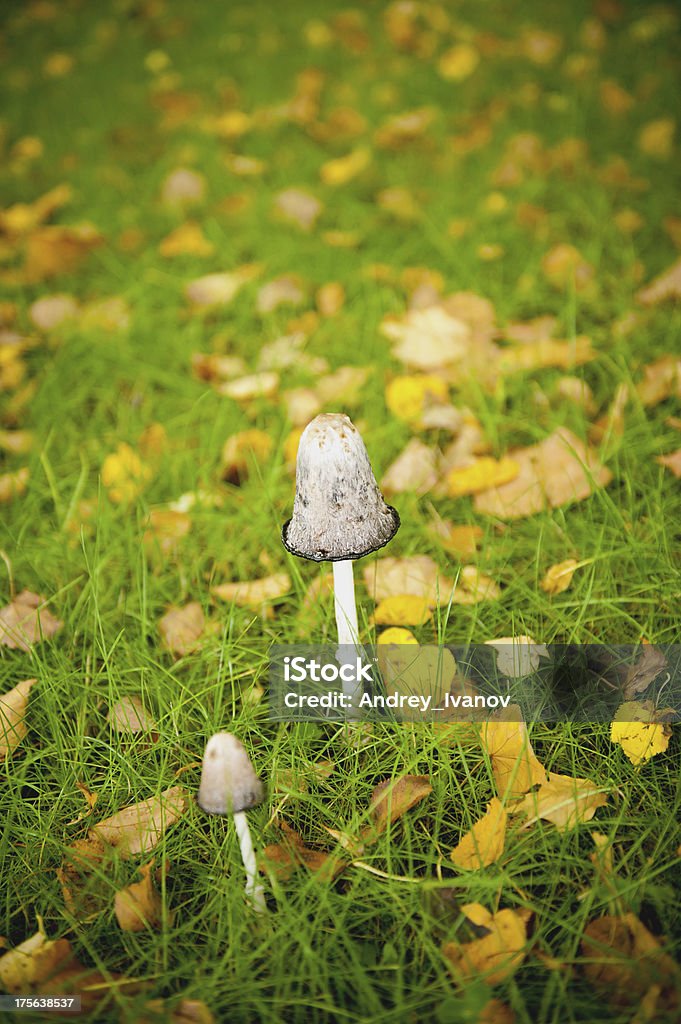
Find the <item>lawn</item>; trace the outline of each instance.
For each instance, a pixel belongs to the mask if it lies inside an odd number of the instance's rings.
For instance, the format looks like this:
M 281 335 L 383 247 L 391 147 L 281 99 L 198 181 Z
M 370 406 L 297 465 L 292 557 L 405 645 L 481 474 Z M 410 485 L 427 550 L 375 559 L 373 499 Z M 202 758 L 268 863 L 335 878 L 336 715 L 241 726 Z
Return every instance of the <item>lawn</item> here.
M 0 136 L 0 607 L 27 590 L 45 602 L 23 622 L 29 638 L 0 625 L 0 700 L 24 680 L 37 680 L 0 719 L 0 747 L 5 753 L 0 798 L 0 953 L 39 935 L 18 989 L 14 965 L 0 959 L 3 992 L 82 992 L 90 1021 L 374 1022 L 643 1024 L 678 1020 L 681 858 L 679 733 L 672 714 L 649 723 L 661 750 L 633 764 L 606 721 L 537 721 L 513 756 L 588 785 L 603 799 L 562 827 L 550 818 L 511 816 L 499 849 L 476 866 L 460 867 L 450 853 L 499 800 L 508 808 L 533 786 L 503 790 L 496 748 L 482 726 L 273 722 L 267 705 L 271 646 L 336 641 L 330 567 L 292 557 L 280 542 L 295 496 L 295 454 L 302 427 L 319 412 L 345 412 L 361 430 L 375 473 L 403 524 L 389 547 L 355 564 L 361 638 L 373 643 L 387 624 L 407 629 L 422 646 L 530 636 L 537 644 L 662 645 L 671 658 L 679 630 L 681 227 L 678 172 L 679 13 L 673 7 L 630 2 L 326 3 L 35 0 L 3 4 Z M 238 841 L 230 817 L 206 817 L 196 803 L 205 741 L 224 730 L 244 741 L 267 795 L 248 815 L 268 906 L 260 915 L 246 901 Z M 178 814 L 132 852 L 93 831 L 114 813 L 177 786 Z M 150 902 L 131 928 L 116 913 L 121 891 L 145 878 Z M 494 474 L 526 470 L 546 442 L 552 446 L 525 492 Z M 423 617 L 379 612 L 383 598 L 421 597 Z M 387 819 L 377 818 L 375 788 L 388 779 L 396 784 Z M 380 587 L 387 558 L 403 582 Z M 564 563 L 562 589 L 545 574 Z

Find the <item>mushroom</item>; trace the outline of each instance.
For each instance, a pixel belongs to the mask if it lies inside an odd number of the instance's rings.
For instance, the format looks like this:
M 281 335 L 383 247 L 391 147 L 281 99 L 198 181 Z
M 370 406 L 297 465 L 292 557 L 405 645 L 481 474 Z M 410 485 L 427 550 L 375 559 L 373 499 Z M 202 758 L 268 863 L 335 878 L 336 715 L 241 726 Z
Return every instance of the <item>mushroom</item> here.
M 215 733 L 207 742 L 204 755 L 201 779 L 197 800 L 200 807 L 208 814 L 232 815 L 239 840 L 241 854 L 247 878 L 245 889 L 249 901 L 257 912 L 263 912 L 266 908 L 263 886 L 256 883 L 257 871 L 255 855 L 245 811 L 262 802 L 264 795 L 263 786 L 255 771 L 244 746 L 232 733 Z
M 374 476 L 363 439 L 347 415 L 337 413 L 320 414 L 307 425 L 300 438 L 296 466 L 296 493 L 292 517 L 282 527 L 282 539 L 285 547 L 296 556 L 315 561 L 331 561 L 333 565 L 335 612 L 338 632 L 339 660 L 344 658 L 342 648 L 350 645 L 357 648 L 359 633 L 355 598 L 352 562 L 386 545 L 399 529 L 400 519 L 396 510 L 385 503 Z M 354 694 L 355 686 L 344 684 L 347 692 Z

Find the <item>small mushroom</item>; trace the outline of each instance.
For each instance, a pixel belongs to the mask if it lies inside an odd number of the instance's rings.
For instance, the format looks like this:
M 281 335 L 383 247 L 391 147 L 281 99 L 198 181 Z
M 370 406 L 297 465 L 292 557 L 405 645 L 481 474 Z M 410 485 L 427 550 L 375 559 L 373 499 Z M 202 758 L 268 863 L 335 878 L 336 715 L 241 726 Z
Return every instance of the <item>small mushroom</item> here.
M 263 786 L 254 769 L 243 744 L 231 733 L 219 733 L 213 735 L 207 742 L 204 755 L 201 779 L 197 800 L 200 807 L 208 814 L 233 815 L 247 879 L 245 890 L 249 900 L 256 911 L 263 912 L 266 908 L 263 886 L 257 884 L 257 868 L 254 850 L 245 811 L 262 802 L 264 795 Z
M 358 628 L 352 562 L 386 545 L 399 529 L 400 519 L 397 511 L 385 502 L 376 482 L 364 442 L 348 416 L 339 413 L 320 414 L 307 425 L 300 438 L 296 466 L 296 493 L 292 517 L 282 527 L 282 541 L 288 550 L 299 557 L 315 561 L 331 561 L 333 565 L 335 608 L 339 647 L 358 644 Z M 351 683 L 347 692 L 355 693 Z

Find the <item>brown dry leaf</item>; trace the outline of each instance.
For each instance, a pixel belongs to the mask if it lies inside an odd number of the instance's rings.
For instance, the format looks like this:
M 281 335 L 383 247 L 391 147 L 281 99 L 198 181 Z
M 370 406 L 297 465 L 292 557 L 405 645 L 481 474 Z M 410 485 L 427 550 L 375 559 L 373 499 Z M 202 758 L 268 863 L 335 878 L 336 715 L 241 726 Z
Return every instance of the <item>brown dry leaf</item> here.
M 28 731 L 28 727 L 25 722 L 25 718 L 31 688 L 36 684 L 37 679 L 28 679 L 20 682 L 10 691 L 0 696 L 0 760 L 12 753 L 25 737 Z
M 378 559 L 372 564 L 365 566 L 362 572 L 365 585 L 368 591 L 377 602 L 396 594 L 412 594 L 426 598 L 432 603 L 447 604 L 454 587 L 453 581 L 441 575 L 437 563 L 427 555 L 416 555 L 403 558 L 387 557 Z
M 281 399 L 286 410 L 287 418 L 294 427 L 303 427 L 320 412 L 323 403 L 313 388 L 299 387 L 282 392 Z M 287 462 L 295 460 L 300 432 L 295 436 L 295 447 L 292 460 L 288 448 L 288 441 L 285 447 L 285 454 Z
M 266 846 L 262 853 L 263 867 L 284 880 L 288 879 L 296 868 L 303 865 L 321 881 L 332 881 L 347 866 L 347 861 L 335 854 L 308 847 L 300 835 L 285 821 L 279 820 L 278 825 L 284 834 L 284 842 Z
M 170 232 L 160 243 L 158 249 L 161 256 L 168 258 L 189 255 L 201 257 L 207 257 L 213 254 L 215 247 L 205 236 L 199 224 L 193 221 L 189 221 Z
M 71 946 L 67 939 L 49 940 L 43 931 L 39 931 L 28 939 L 0 957 L 0 982 L 4 990 L 9 993 L 24 995 L 33 991 L 42 983 L 53 977 L 60 967 L 72 960 Z
M 592 819 L 597 809 L 607 803 L 608 797 L 596 784 L 586 779 L 580 779 L 549 772 L 549 781 L 541 783 L 537 791 L 527 793 L 523 800 L 512 808 L 512 814 L 522 813 L 530 817 L 525 827 L 540 819 L 551 821 L 561 831 L 565 831 Z
M 182 207 L 200 203 L 205 197 L 207 183 L 203 174 L 192 169 L 184 168 L 177 168 L 166 177 L 163 183 L 161 193 L 161 202 L 168 207 Z
M 506 909 L 491 913 L 479 904 L 466 904 L 461 907 L 462 914 L 477 926 L 488 929 L 489 934 L 467 943 L 451 942 L 443 945 L 443 954 L 449 960 L 454 977 L 457 982 L 470 979 L 481 980 L 491 985 L 500 984 L 513 974 L 525 959 L 526 923 L 518 912 Z
M 630 389 L 628 384 L 624 382 L 619 384 L 613 398 L 604 414 L 597 419 L 591 426 L 589 430 L 589 439 L 595 444 L 602 444 L 620 440 L 624 432 L 624 413 L 630 397 Z
M 674 477 L 681 478 L 681 448 L 673 452 L 666 455 L 658 456 L 655 461 L 672 471 Z
M 431 793 L 432 789 L 428 776 L 405 775 L 394 779 L 388 779 L 378 785 L 373 791 L 369 807 L 372 823 L 367 833 L 367 842 L 371 836 L 376 837 L 386 830 L 390 825 Z
M 217 388 L 218 393 L 236 401 L 247 402 L 257 398 L 272 398 L 278 390 L 280 378 L 278 373 L 271 371 L 252 374 L 222 383 Z
M 176 1005 L 169 1000 L 157 999 L 147 1001 L 143 1006 L 142 1016 L 136 1016 L 136 1024 L 190 1024 L 215 1024 L 215 1018 L 203 1001 L 183 998 Z
M 60 866 L 56 872 L 65 904 L 71 914 L 80 922 L 95 916 L 109 907 L 109 894 L 103 886 L 101 877 L 96 872 L 103 870 L 103 863 L 107 856 L 107 851 L 102 839 L 90 833 L 87 837 L 77 840 L 65 849 Z
M 371 164 L 371 150 L 365 146 L 359 146 L 343 157 L 333 159 L 324 163 L 320 170 L 320 178 L 325 185 L 338 186 L 346 184 L 366 169 Z
M 541 589 L 549 595 L 555 595 L 563 592 L 568 589 L 571 583 L 575 572 L 579 565 L 578 561 L 574 558 L 570 558 L 559 563 L 552 565 L 547 571 L 540 583 Z
M 287 274 L 277 278 L 265 284 L 259 289 L 256 300 L 256 311 L 261 314 L 267 314 L 275 310 L 282 304 L 300 305 L 305 299 L 305 292 L 301 280 L 297 275 Z
M 676 122 L 671 118 L 660 118 L 649 122 L 643 126 L 638 136 L 638 146 L 643 154 L 663 160 L 669 159 L 673 152 L 674 144 L 674 136 L 676 129 Z
M 255 580 L 230 582 L 216 585 L 211 588 L 211 593 L 222 601 L 233 602 L 239 606 L 259 610 L 263 604 L 278 601 L 291 591 L 291 581 L 287 572 L 281 572 Z
M 77 316 L 79 311 L 79 304 L 73 296 L 66 294 L 54 294 L 56 295 L 45 296 L 32 303 L 28 311 L 29 318 L 32 324 L 41 331 L 47 331 L 55 329 L 66 323 L 72 322 Z
M 123 931 L 138 932 L 147 929 L 160 929 L 163 922 L 163 906 L 161 896 L 153 882 L 153 873 L 154 860 L 140 868 L 141 881 L 129 885 L 123 889 L 116 892 L 114 903 L 115 916 L 119 926 Z
M 450 858 L 459 869 L 478 869 L 496 862 L 503 852 L 508 818 L 507 811 L 496 797 L 488 804 L 486 814 L 474 824 L 469 832 L 464 835 L 455 848 L 451 851 Z
M 479 526 L 465 525 L 457 526 L 450 522 L 442 519 L 435 514 L 431 520 L 428 529 L 429 534 L 450 553 L 460 559 L 473 557 L 483 536 L 483 531 Z
M 188 283 L 184 289 L 185 296 L 193 306 L 202 309 L 208 309 L 229 304 L 235 297 L 244 285 L 259 274 L 261 268 L 256 264 L 249 264 L 238 268 L 234 271 L 213 273 L 196 279 Z
M 554 332 L 557 326 L 557 318 L 552 315 L 542 315 L 528 321 L 508 323 L 503 330 L 503 337 L 509 341 L 519 344 L 533 344 L 548 340 Z
M 660 940 L 649 931 L 633 913 L 628 912 L 621 916 L 607 915 L 593 920 L 585 927 L 580 949 L 584 958 L 583 971 L 588 981 L 595 989 L 604 994 L 613 1005 L 623 1007 L 636 1007 L 645 999 L 651 1012 L 642 1020 L 672 1019 L 680 1004 L 681 972 L 671 956 L 662 950 Z
M 0 610 L 0 645 L 4 645 L 12 649 L 19 649 L 26 652 L 36 643 L 52 637 L 64 624 L 52 615 L 46 606 L 46 599 L 25 589 L 11 602 Z
M 198 379 L 216 383 L 245 375 L 247 367 L 245 361 L 242 357 L 232 355 L 226 356 L 194 352 L 191 357 L 192 372 Z
M 423 107 L 393 115 L 375 132 L 374 139 L 379 148 L 398 150 L 421 141 L 438 114 L 434 107 Z
M 631 700 L 641 693 L 645 691 L 661 672 L 668 670 L 668 661 L 663 652 L 655 645 L 644 643 L 640 654 L 635 663 L 631 665 L 624 680 L 622 696 L 625 701 Z
M 39 228 L 28 236 L 26 241 L 25 262 L 20 274 L 25 283 L 37 283 L 52 277 L 73 272 L 93 250 L 103 244 L 104 239 L 92 225 L 83 224 L 76 226 L 59 225 Z
M 592 265 L 586 261 L 577 248 L 568 243 L 560 243 L 547 252 L 542 260 L 542 270 L 547 280 L 555 287 L 562 290 L 573 286 L 579 293 L 588 289 L 593 285 L 595 278 L 595 271 Z
M 473 605 L 485 600 L 495 600 L 501 596 L 501 591 L 498 585 L 488 576 L 482 573 L 475 565 L 461 566 L 454 591 L 451 595 L 452 604 L 467 605 Z M 440 603 L 447 603 L 447 598 L 440 596 Z
M 207 632 L 207 625 L 204 613 L 199 602 L 190 602 L 184 606 L 170 609 L 159 621 L 159 630 L 161 634 L 163 645 L 171 652 L 180 656 L 184 656 L 194 652 L 198 649 Z
M 576 376 L 563 376 L 558 381 L 556 385 L 556 393 L 573 403 L 583 408 L 589 418 L 596 412 L 596 404 L 594 400 L 593 392 L 587 382 Z
M 110 707 L 106 720 L 115 732 L 122 733 L 136 733 L 145 732 L 157 735 L 155 722 L 145 708 L 141 698 L 137 694 L 124 697 Z
M 545 339 L 529 344 L 518 345 L 502 351 L 499 361 L 500 373 L 510 373 L 552 367 L 570 369 L 590 361 L 596 357 L 590 338 L 584 335 L 580 335 L 568 340 Z
M 0 504 L 9 502 L 22 495 L 26 492 L 28 483 L 30 476 L 30 471 L 26 466 L 14 472 L 0 474 Z
M 372 372 L 372 367 L 350 366 L 343 366 L 334 372 L 320 379 L 314 389 L 323 404 L 334 403 L 351 406 L 358 401 L 360 392 Z
M 272 452 L 273 444 L 272 438 L 262 430 L 252 429 L 239 432 L 229 437 L 223 447 L 221 459 L 221 478 L 231 483 L 241 483 L 248 475 L 253 466 L 265 462 Z
M 618 83 L 611 79 L 605 79 L 600 83 L 599 90 L 601 103 L 605 111 L 609 114 L 616 116 L 627 113 L 635 103 L 634 97 L 628 92 Z
M 554 508 L 587 498 L 592 493 L 594 486 L 606 486 L 612 478 L 611 472 L 599 462 L 594 452 L 566 428 L 560 428 L 536 445 L 510 451 L 509 456 L 520 465 L 520 471 L 514 480 L 499 487 L 477 494 L 474 499 L 475 510 L 504 519 L 514 519 L 530 515 L 548 508 Z
M 275 198 L 274 209 L 278 216 L 285 220 L 295 224 L 304 231 L 311 231 L 322 210 L 322 204 L 316 197 L 300 189 L 290 188 L 279 193 Z
M 0 451 L 4 451 L 14 455 L 20 455 L 27 454 L 31 449 L 33 445 L 33 436 L 32 432 L 24 430 L 6 430 L 0 429 Z
M 92 827 L 90 834 L 96 836 L 117 850 L 123 859 L 129 859 L 140 853 L 149 853 L 157 846 L 166 830 L 178 821 L 187 809 L 187 797 L 181 786 L 174 786 L 153 797 L 126 807 L 110 817 Z
M 381 490 L 387 495 L 408 492 L 412 492 L 421 495 L 432 489 L 438 481 L 437 454 L 434 449 L 413 437 L 400 454 L 387 469 L 381 481 Z
M 345 290 L 342 284 L 336 281 L 332 281 L 324 284 L 317 291 L 315 297 L 317 308 L 321 316 L 326 317 L 332 317 L 337 315 L 342 309 L 345 303 Z
M 170 558 L 175 554 L 182 539 L 189 534 L 192 524 L 190 517 L 186 513 L 167 508 L 157 508 L 151 510 L 148 517 L 143 536 L 143 542 L 147 550 L 154 551 L 158 549 L 159 554 L 164 558 Z
M 471 329 L 460 317 L 453 315 L 440 305 L 435 305 L 422 309 L 410 309 L 401 319 L 389 314 L 381 323 L 381 331 L 393 344 L 393 356 L 405 364 L 418 370 L 430 371 L 461 361 L 467 353 L 471 342 Z
M 637 393 L 643 405 L 647 407 L 654 406 L 672 396 L 681 397 L 681 360 L 672 355 L 665 355 L 648 365 L 644 367 L 644 378 L 637 387 Z
M 677 300 L 681 295 L 681 258 L 636 294 L 638 301 L 646 305 L 654 305 L 669 300 Z
M 511 705 L 503 712 L 504 716 L 483 723 L 481 727 L 480 739 L 490 758 L 498 795 L 501 799 L 518 797 L 528 792 L 534 785 L 546 783 L 548 774 L 536 757 L 532 748 L 525 722 L 517 719 L 521 718 L 519 705 Z

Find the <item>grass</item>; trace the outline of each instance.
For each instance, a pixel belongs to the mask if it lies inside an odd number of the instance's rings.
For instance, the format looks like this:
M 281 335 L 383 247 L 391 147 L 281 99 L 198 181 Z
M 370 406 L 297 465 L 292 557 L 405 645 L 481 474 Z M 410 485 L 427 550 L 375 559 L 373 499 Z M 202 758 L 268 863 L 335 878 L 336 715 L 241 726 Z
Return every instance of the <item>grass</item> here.
M 385 407 L 384 384 L 399 368 L 379 332 L 380 318 L 406 306 L 400 285 L 370 280 L 370 265 L 425 266 L 443 274 L 446 292 L 469 289 L 493 301 L 500 322 L 552 313 L 562 336 L 591 335 L 598 358 L 577 370 L 604 409 L 621 383 L 637 383 L 644 365 L 676 348 L 679 307 L 654 308 L 629 335 L 612 326 L 635 306 L 635 290 L 676 259 L 664 221 L 674 210 L 678 145 L 667 161 L 645 155 L 635 143 L 644 124 L 672 113 L 678 86 L 672 32 L 656 9 L 632 2 L 607 30 L 604 51 L 583 42 L 591 4 L 448 4 L 462 38 L 471 29 L 513 39 L 530 23 L 560 34 L 562 53 L 547 67 L 493 53 L 459 86 L 439 77 L 435 59 L 398 53 L 384 34 L 382 4 L 363 7 L 369 46 L 356 55 L 336 43 L 319 50 L 305 43 L 304 26 L 316 17 L 331 22 L 343 4 L 237 5 L 119 2 L 104 5 L 58 4 L 47 21 L 37 5 L 5 4 L 3 99 L 7 151 L 23 135 L 42 139 L 44 156 L 20 168 L 9 158 L 0 173 L 4 204 L 32 200 L 63 180 L 72 183 L 75 199 L 57 218 L 68 224 L 91 219 L 108 239 L 77 272 L 9 293 L 23 330 L 33 299 L 59 290 L 83 299 L 122 295 L 133 311 L 130 329 L 116 334 L 75 326 L 29 351 L 26 370 L 37 389 L 19 424 L 36 434 L 29 458 L 6 455 L 4 470 L 30 465 L 28 493 L 2 508 L 0 546 L 10 559 L 14 584 L 45 594 L 64 626 L 55 639 L 23 653 L 0 648 L 0 693 L 35 675 L 28 736 L 7 770 L 0 794 L 0 931 L 13 946 L 34 933 L 40 916 L 50 937 L 68 936 L 81 963 L 149 981 L 142 995 L 121 994 L 90 1019 L 139 1021 L 149 997 L 203 998 L 219 1021 L 476 1022 L 492 991 L 480 980 L 454 987 L 440 947 L 463 933 L 455 900 L 532 911 L 532 948 L 567 966 L 552 971 L 533 954 L 495 993 L 523 1023 L 629 1022 L 633 1009 L 608 1003 L 574 966 L 586 923 L 602 914 L 632 910 L 674 952 L 680 943 L 678 733 L 667 751 L 638 770 L 608 740 L 608 725 L 533 727 L 537 755 L 553 771 L 592 779 L 612 794 L 593 824 L 613 842 L 615 871 L 607 877 L 594 870 L 591 827 L 560 833 L 547 822 L 514 833 L 499 864 L 469 875 L 454 872 L 448 854 L 494 794 L 491 772 L 477 744 L 445 743 L 427 727 L 377 727 L 361 750 L 348 748 L 338 727 L 269 723 L 265 703 L 243 698 L 255 684 L 266 685 L 269 646 L 301 637 L 333 638 L 333 606 L 327 599 L 301 620 L 301 601 L 318 568 L 289 558 L 278 539 L 294 495 L 281 450 L 290 428 L 280 402 L 256 402 L 246 411 L 190 375 L 194 351 L 239 353 L 253 367 L 260 346 L 286 332 L 291 310 L 256 316 L 253 299 L 261 282 L 295 270 L 314 288 L 341 280 L 348 296 L 343 311 L 314 330 L 307 350 L 337 365 L 371 366 L 370 380 L 347 410 L 360 423 L 379 478 L 411 434 Z M 671 474 L 653 458 L 678 446 L 674 400 L 646 410 L 634 398 L 606 455 L 614 482 L 583 503 L 522 519 L 505 529 L 475 514 L 469 499 L 435 499 L 441 515 L 485 530 L 478 565 L 503 587 L 500 600 L 452 609 L 438 634 L 422 626 L 418 639 L 459 643 L 522 633 L 544 642 L 674 643 L 678 638 L 680 497 Z M 249 814 L 257 847 L 278 841 L 275 814 L 288 820 L 313 847 L 333 849 L 327 827 L 353 834 L 366 824 L 374 785 L 402 773 L 430 774 L 434 793 L 396 823 L 332 885 L 303 872 L 267 883 L 272 912 L 257 921 L 245 908 L 238 845 L 229 821 L 207 820 L 194 805 L 156 850 L 166 919 L 160 931 L 120 932 L 113 915 L 113 892 L 135 878 L 136 863 L 116 860 L 97 878 L 107 909 L 83 924 L 69 916 L 55 873 L 66 847 L 96 820 L 179 781 L 195 794 L 203 745 L 210 734 L 229 727 L 245 740 L 270 791 L 268 803 Z M 356 107 L 367 120 L 366 138 L 392 114 L 430 104 L 438 111 L 426 144 L 395 153 L 374 148 L 370 169 L 342 189 L 319 185 L 320 163 L 350 150 L 355 142 L 321 143 L 302 127 L 278 121 L 230 145 L 202 129 L 203 119 L 231 102 L 252 114 L 293 95 L 296 74 L 312 64 L 325 71 L 322 116 L 335 106 Z M 562 424 L 584 437 L 584 411 L 554 396 L 560 369 L 508 376 L 491 392 L 475 386 L 454 400 L 474 409 L 497 453 L 539 440 Z M 534 172 L 508 194 L 508 210 L 494 217 L 484 204 L 507 143 L 520 132 L 536 132 L 547 148 L 571 137 L 587 140 L 590 160 L 571 169 Z M 180 221 L 157 201 L 162 181 L 177 166 L 195 166 L 208 180 L 208 198 L 195 214 L 216 252 L 210 260 L 159 257 L 157 244 Z M 134 446 L 151 423 L 162 423 L 169 439 L 148 486 L 130 508 L 110 503 L 99 477 L 103 460 L 122 440 Z M 191 531 L 171 558 L 162 559 L 142 542 L 147 512 L 193 490 L 219 489 L 224 504 L 193 510 Z M 250 261 L 264 262 L 264 274 L 219 315 L 188 316 L 181 288 L 193 277 Z M 210 601 L 212 582 L 261 576 L 266 565 L 291 572 L 293 592 L 270 619 Z M 175 660 L 161 648 L 157 623 L 169 604 L 198 600 L 220 629 L 197 653 Z M 227 436 L 251 426 L 266 430 L 276 445 L 271 459 L 238 488 L 219 484 L 220 451 Z M 404 523 L 390 554 L 430 553 L 450 576 L 458 567 L 426 533 L 430 501 L 406 493 L 394 499 Z M 577 246 L 598 272 L 593 295 L 552 288 L 540 270 L 546 249 L 565 240 Z M 153 50 L 166 52 L 180 92 L 196 96 L 197 111 L 173 129 L 162 129 L 158 82 L 144 61 Z M 128 694 L 139 694 L 157 722 L 158 744 L 125 742 L 105 724 L 108 707 Z M 308 188 L 325 204 L 318 230 L 306 235 L 270 218 L 275 193 L 292 186 Z M 390 185 L 411 188 L 424 212 L 406 226 L 375 206 L 375 192 Z M 572 555 L 584 563 L 567 592 L 550 599 L 537 586 L 548 566 Z M 470 132 L 499 100 L 506 102 L 485 146 L 457 156 L 450 140 Z M 635 97 L 631 111 L 618 119 L 602 110 L 598 82 L 613 77 Z M 263 178 L 235 178 L 223 166 L 229 149 L 267 161 Z M 644 189 L 604 184 L 598 168 L 621 154 Z M 545 233 L 522 229 L 514 213 L 523 202 L 546 210 Z M 54 51 L 73 55 L 72 73 L 50 80 L 41 68 Z M 640 231 L 625 236 L 613 217 L 627 206 L 641 215 Z M 351 250 L 324 245 L 320 232 L 358 231 Z M 595 59 L 594 69 L 572 78 L 563 61 L 573 53 Z M 86 819 L 78 782 L 99 795 L 93 817 Z M 483 244 L 503 245 L 503 258 L 487 263 L 477 254 Z M 140 232 L 136 251 L 120 248 L 121 232 Z M 362 589 L 359 614 L 367 624 L 374 599 Z M 471 223 L 458 241 L 446 227 L 463 217 Z M 303 370 L 291 368 L 285 387 L 307 384 Z M 79 502 L 98 502 L 92 518 L 80 521 Z M 335 770 L 323 779 L 313 766 L 328 759 Z M 243 195 L 241 210 L 223 200 Z

